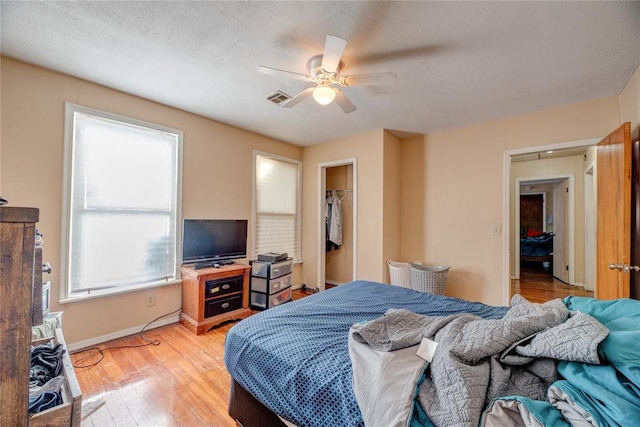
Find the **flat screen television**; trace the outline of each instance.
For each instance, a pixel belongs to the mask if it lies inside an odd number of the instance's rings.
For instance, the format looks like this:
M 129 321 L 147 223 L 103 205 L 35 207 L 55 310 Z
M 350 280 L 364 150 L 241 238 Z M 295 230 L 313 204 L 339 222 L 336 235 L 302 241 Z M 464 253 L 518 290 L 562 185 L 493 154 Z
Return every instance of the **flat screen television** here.
M 225 261 L 247 257 L 247 220 L 196 219 L 184 219 L 183 228 L 182 263 Z

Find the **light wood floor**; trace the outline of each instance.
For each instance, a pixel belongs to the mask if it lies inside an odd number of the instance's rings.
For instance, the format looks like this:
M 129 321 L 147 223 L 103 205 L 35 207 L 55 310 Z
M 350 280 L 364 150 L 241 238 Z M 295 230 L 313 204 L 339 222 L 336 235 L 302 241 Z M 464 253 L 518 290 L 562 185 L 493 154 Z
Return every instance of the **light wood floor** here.
M 202 426 L 231 427 L 236 425 L 227 414 L 230 380 L 224 364 L 224 342 L 227 331 L 236 323 L 230 322 L 197 337 L 179 324 L 170 325 L 144 332 L 147 338 L 159 341 L 159 345 L 151 345 L 133 348 L 115 348 L 119 346 L 141 345 L 148 342 L 136 335 L 104 343 L 98 347 L 104 349 L 104 359 L 92 367 L 75 369 L 85 402 L 102 398 L 106 403 L 83 421 L 83 426 L 107 427 L 138 426 Z M 541 302 L 568 295 L 588 295 L 583 289 L 571 287 L 544 275 L 524 271 L 521 280 L 512 282 L 512 293 L 520 293 L 532 302 Z M 91 352 L 74 353 L 71 357 L 75 365 L 85 365 L 98 362 L 99 354 L 83 361 Z M 293 299 L 299 299 L 311 293 L 298 290 L 293 292 Z
M 115 347 L 145 344 L 145 340 L 136 335 L 104 343 L 97 347 L 114 349 L 104 351 L 104 359 L 91 368 L 74 368 L 85 400 L 104 399 L 105 404 L 84 420 L 82 426 L 108 427 L 151 426 L 219 427 L 236 426 L 235 422 L 227 415 L 230 383 L 230 377 L 224 365 L 224 342 L 227 331 L 236 323 L 230 322 L 199 336 L 193 334 L 177 323 L 144 332 L 145 337 L 154 340 L 159 340 L 160 344 L 134 348 L 115 349 Z M 81 362 L 79 361 L 94 352 L 84 352 L 70 355 L 74 365 L 95 363 L 99 355 Z M 296 289 L 293 293 L 294 300 L 310 294 Z
M 594 292 L 586 290 L 582 287 L 568 285 L 559 280 L 554 278 L 550 272 L 534 265 L 522 264 L 521 269 L 520 280 L 511 280 L 511 295 L 519 293 L 531 302 L 543 302 L 558 298 L 563 298 L 570 295 L 594 297 Z

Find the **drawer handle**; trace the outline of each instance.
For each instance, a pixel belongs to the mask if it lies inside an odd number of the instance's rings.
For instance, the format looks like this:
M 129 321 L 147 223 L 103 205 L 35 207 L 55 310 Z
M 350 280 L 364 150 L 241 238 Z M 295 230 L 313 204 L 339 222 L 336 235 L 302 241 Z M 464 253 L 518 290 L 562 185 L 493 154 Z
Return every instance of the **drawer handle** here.
M 228 284 L 224 284 L 222 287 L 223 291 L 224 290 L 230 289 L 230 285 Z
M 223 308 L 227 308 L 231 305 L 227 302 L 224 303 L 220 306 Z

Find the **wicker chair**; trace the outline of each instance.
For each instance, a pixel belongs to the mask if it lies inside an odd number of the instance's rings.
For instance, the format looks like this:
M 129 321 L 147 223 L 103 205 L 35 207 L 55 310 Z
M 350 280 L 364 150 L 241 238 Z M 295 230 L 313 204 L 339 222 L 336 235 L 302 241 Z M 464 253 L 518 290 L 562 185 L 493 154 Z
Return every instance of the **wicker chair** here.
M 410 263 L 411 287 L 415 290 L 428 293 L 443 295 L 445 290 L 447 275 L 450 266 L 433 265 L 429 265 L 416 262 L 417 263 Z
M 400 286 L 408 288 L 411 288 L 411 283 L 410 266 L 408 262 L 400 262 L 388 260 L 388 265 L 390 276 L 390 281 L 392 285 Z

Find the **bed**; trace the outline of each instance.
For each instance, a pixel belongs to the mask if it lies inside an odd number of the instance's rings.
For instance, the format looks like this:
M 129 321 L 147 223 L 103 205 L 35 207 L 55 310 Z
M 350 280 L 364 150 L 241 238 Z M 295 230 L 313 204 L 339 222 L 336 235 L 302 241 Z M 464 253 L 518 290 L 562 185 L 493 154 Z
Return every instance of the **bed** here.
M 243 426 L 343 426 L 440 425 L 436 408 L 422 401 L 422 388 L 437 388 L 429 383 L 440 361 L 419 362 L 415 355 L 417 346 L 381 351 L 364 341 L 370 338 L 366 330 L 382 320 L 393 319 L 396 314 L 410 314 L 426 321 L 450 322 L 438 334 L 459 322 L 487 322 L 492 325 L 505 321 L 517 307 L 534 308 L 539 311 L 539 306 L 524 301 L 511 308 L 490 306 L 369 281 L 357 281 L 252 315 L 229 330 L 225 346 L 225 364 L 233 379 L 228 413 Z M 592 341 L 578 343 L 578 349 L 590 348 L 592 355 L 606 347 L 600 358 L 610 361 L 606 375 L 585 371 L 580 363 L 561 362 L 564 376 L 604 380 L 595 390 L 616 390 L 618 397 L 606 405 L 604 414 L 592 415 L 598 421 L 612 421 L 624 413 L 628 420 L 640 420 L 640 397 L 636 394 L 640 383 L 637 365 L 640 358 L 640 333 L 637 326 L 640 315 L 640 303 L 628 299 L 614 306 L 593 305 L 594 299 L 570 297 L 564 301 L 558 299 L 547 311 L 558 314 L 563 309 L 599 314 L 603 327 L 578 334 Z M 503 425 L 505 414 L 521 411 L 534 420 L 543 419 L 544 423 L 527 425 L 564 425 L 560 413 L 547 401 L 534 400 L 513 394 L 491 400 L 491 409 L 482 404 L 482 425 Z M 570 382 L 556 388 L 556 397 L 568 396 L 587 405 L 593 399 Z M 394 386 L 404 383 L 412 395 L 408 406 L 394 402 Z M 557 365 L 540 357 L 540 366 L 522 362 L 522 371 L 546 369 Z M 617 354 L 621 339 L 633 342 L 632 349 L 621 356 Z M 448 393 L 466 412 L 467 398 L 459 398 L 457 392 Z M 466 368 L 474 370 L 485 365 L 483 360 L 470 360 Z M 408 411 L 399 422 L 396 407 Z M 399 324 L 401 329 L 414 323 L 403 319 Z M 469 340 L 463 339 L 463 345 L 478 341 L 473 335 Z M 479 425 L 473 414 L 473 422 L 464 422 L 459 425 Z M 381 415 L 376 410 L 380 408 L 394 408 Z M 409 334 L 401 330 L 397 335 L 405 339 Z M 361 335 L 366 338 L 356 343 L 353 338 Z M 451 337 L 465 337 L 458 330 Z M 519 323 L 529 328 L 529 319 Z M 492 378 L 494 387 L 503 383 Z M 544 378 L 555 385 L 556 378 Z M 388 378 L 377 378 L 386 371 Z M 435 355 L 450 353 L 436 350 Z M 413 377 L 403 377 L 408 370 Z M 469 377 L 479 378 L 475 371 Z M 481 331 L 489 329 L 482 324 Z
M 521 260 L 539 262 L 552 261 L 553 243 L 554 233 L 528 233 L 520 239 L 520 255 Z

